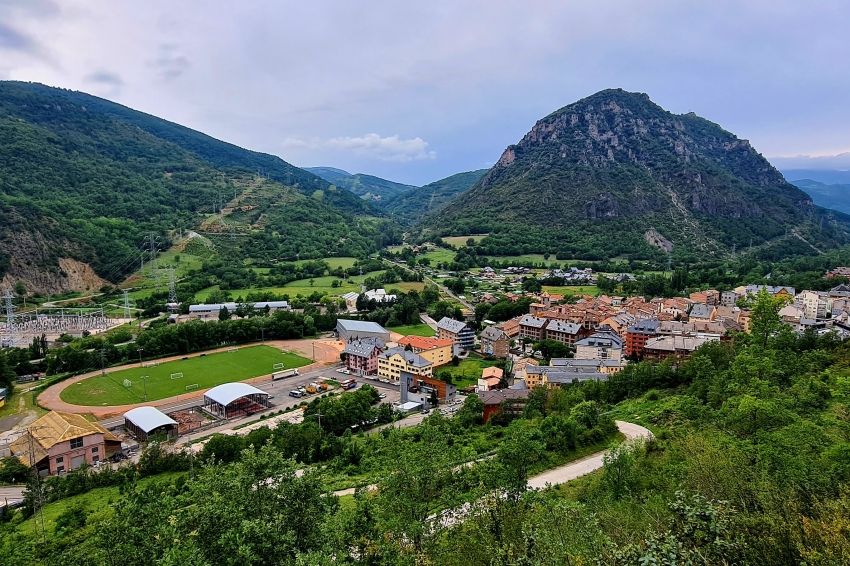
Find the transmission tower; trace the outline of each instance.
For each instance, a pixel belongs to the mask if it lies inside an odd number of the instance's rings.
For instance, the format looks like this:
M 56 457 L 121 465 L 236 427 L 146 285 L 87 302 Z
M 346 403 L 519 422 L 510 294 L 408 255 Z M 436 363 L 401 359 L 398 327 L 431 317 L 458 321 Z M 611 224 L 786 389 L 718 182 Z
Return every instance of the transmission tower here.
M 168 302 L 167 306 L 170 312 L 175 312 L 179 306 L 177 298 L 176 287 L 176 283 L 174 267 L 172 265 L 169 269 L 169 293 Z
M 5 305 L 6 319 L 6 325 L 4 335 L 0 339 L 0 346 L 6 346 L 10 347 L 16 343 L 17 334 L 15 327 L 15 317 L 13 299 L 13 295 L 10 289 L 6 289 L 3 297 Z
M 124 319 L 131 319 L 130 312 L 129 299 L 128 290 L 124 289 L 123 292 L 124 315 Z

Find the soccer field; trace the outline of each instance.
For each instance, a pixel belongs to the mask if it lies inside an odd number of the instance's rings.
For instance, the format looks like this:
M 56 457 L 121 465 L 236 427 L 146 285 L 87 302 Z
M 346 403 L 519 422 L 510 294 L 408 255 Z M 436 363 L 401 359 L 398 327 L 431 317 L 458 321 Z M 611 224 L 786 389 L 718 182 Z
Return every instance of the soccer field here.
M 231 352 L 227 351 L 167 362 L 142 368 L 136 367 L 92 377 L 70 385 L 61 392 L 60 398 L 67 403 L 86 406 L 107 406 L 139 403 L 145 401 L 145 390 L 147 394 L 147 402 L 183 394 L 198 389 L 204 389 L 224 383 L 243 380 L 272 373 L 276 364 L 283 364 L 285 369 L 299 368 L 312 362 L 307 358 L 268 346 L 252 346 Z

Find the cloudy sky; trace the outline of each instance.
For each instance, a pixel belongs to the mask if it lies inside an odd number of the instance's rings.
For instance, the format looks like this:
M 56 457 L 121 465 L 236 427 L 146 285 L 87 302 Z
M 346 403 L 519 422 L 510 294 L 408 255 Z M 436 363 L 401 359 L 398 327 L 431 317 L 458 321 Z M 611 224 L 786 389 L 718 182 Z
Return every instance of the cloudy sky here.
M 36 81 L 99 95 L 249 148 L 272 153 L 300 166 L 329 165 L 419 185 L 459 171 L 488 167 L 541 116 L 598 90 L 615 87 L 644 92 L 672 112 L 695 111 L 752 142 L 756 148 L 782 166 L 850 167 L 850 131 L 850 40 L 847 33 L 850 5 L 847 1 L 710 0 L 466 1 L 232 1 L 0 0 L 0 79 Z

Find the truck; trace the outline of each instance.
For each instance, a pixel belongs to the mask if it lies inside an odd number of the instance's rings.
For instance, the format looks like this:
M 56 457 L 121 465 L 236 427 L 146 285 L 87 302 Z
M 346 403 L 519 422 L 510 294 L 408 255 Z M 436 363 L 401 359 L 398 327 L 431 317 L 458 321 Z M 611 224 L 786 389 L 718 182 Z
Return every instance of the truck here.
M 299 374 L 298 370 L 293 368 L 294 369 L 288 369 L 272 373 L 272 379 L 273 381 L 282 379 L 294 376 L 298 376 Z

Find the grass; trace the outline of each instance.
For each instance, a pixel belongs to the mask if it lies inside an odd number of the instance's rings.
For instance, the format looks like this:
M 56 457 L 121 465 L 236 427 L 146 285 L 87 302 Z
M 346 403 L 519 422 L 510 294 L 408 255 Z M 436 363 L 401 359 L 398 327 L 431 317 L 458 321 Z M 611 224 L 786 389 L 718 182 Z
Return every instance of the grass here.
M 86 406 L 106 406 L 139 403 L 145 401 L 145 389 L 148 401 L 171 397 L 186 393 L 186 385 L 198 384 L 197 389 L 204 389 L 228 382 L 239 381 L 272 373 L 274 363 L 284 363 L 286 368 L 295 368 L 310 364 L 310 359 L 265 345 L 243 348 L 233 352 L 223 352 L 168 362 L 155 366 L 139 368 L 135 367 L 89 378 L 69 386 L 61 394 L 61 400 L 72 404 Z M 183 378 L 171 379 L 172 373 L 184 373 Z M 132 381 L 130 387 L 124 387 L 124 379 Z M 144 381 L 141 376 L 148 376 Z
M 421 292 L 425 286 L 425 282 L 410 281 L 412 282 L 401 282 L 386 284 L 385 287 L 388 291 L 397 290 L 403 292 L 414 291 Z
M 567 264 L 568 262 L 564 260 L 558 260 L 554 255 L 550 255 L 549 260 L 545 259 L 544 254 L 521 254 L 523 255 L 509 256 L 490 256 L 486 259 L 497 261 L 510 262 L 525 262 L 539 264 L 544 264 L 548 266 L 557 266 Z
M 594 285 L 564 286 L 553 286 L 543 285 L 542 290 L 550 294 L 554 294 L 566 296 L 569 295 L 589 295 L 596 296 L 600 294 L 598 287 Z
M 472 238 L 475 243 L 479 242 L 487 236 L 487 234 L 477 234 L 475 235 L 457 236 L 453 236 L 443 237 L 442 239 L 446 244 L 451 245 L 457 247 L 466 247 L 468 239 Z
M 30 411 L 35 411 L 39 417 L 48 411 L 39 406 L 34 401 L 35 395 L 30 391 L 24 392 L 24 389 L 37 386 L 38 382 L 26 384 L 17 384 L 13 385 L 13 393 L 4 406 L 0 408 L 0 418 Z
M 357 260 L 353 257 L 325 257 L 320 260 L 326 262 L 331 270 L 341 267 L 345 269 L 353 267 Z M 316 260 L 298 260 L 292 263 L 299 265 Z
M 279 295 L 288 294 L 291 298 L 299 295 L 308 296 L 315 292 L 318 292 L 333 296 L 338 296 L 353 291 L 359 292 L 363 281 L 368 277 L 378 276 L 383 271 L 377 271 L 359 275 L 343 279 L 333 276 L 314 277 L 312 286 L 309 279 L 293 281 L 283 286 L 247 288 L 227 290 L 233 298 L 244 297 L 250 293 L 267 292 Z M 219 286 L 211 286 L 196 293 L 195 300 L 202 301 L 215 291 L 219 290 Z M 334 280 L 340 282 L 338 287 L 333 287 Z M 393 284 L 399 289 L 403 284 Z
M 91 513 L 90 520 L 95 516 L 105 518 L 113 512 L 113 503 L 120 499 L 119 486 L 111 487 L 95 488 L 85 493 L 65 498 L 55 502 L 45 505 L 42 510 L 46 535 L 50 536 L 55 532 L 57 519 L 68 510 L 74 508 L 82 508 L 87 514 Z M 138 485 L 143 486 L 153 483 L 162 484 L 171 483 L 179 476 L 184 475 L 184 472 L 168 472 L 139 480 Z M 37 529 L 36 522 L 38 518 L 34 516 L 22 521 L 15 526 L 18 533 L 34 536 L 40 532 L 40 524 Z
M 388 327 L 389 330 L 396 332 L 405 336 L 413 335 L 416 336 L 431 337 L 435 335 L 435 331 L 428 325 L 423 323 L 424 324 L 415 324 L 392 327 Z
M 452 376 L 454 385 L 459 389 L 477 384 L 477 380 L 481 377 L 482 369 L 497 365 L 495 360 L 486 360 L 474 354 L 470 354 L 467 358 L 461 361 L 458 366 L 447 365 L 434 369 L 435 376 L 445 371 L 449 372 Z
M 428 258 L 430 261 L 431 267 L 433 267 L 440 263 L 444 263 L 448 264 L 454 261 L 457 252 L 443 248 L 437 248 L 416 256 L 418 258 Z

